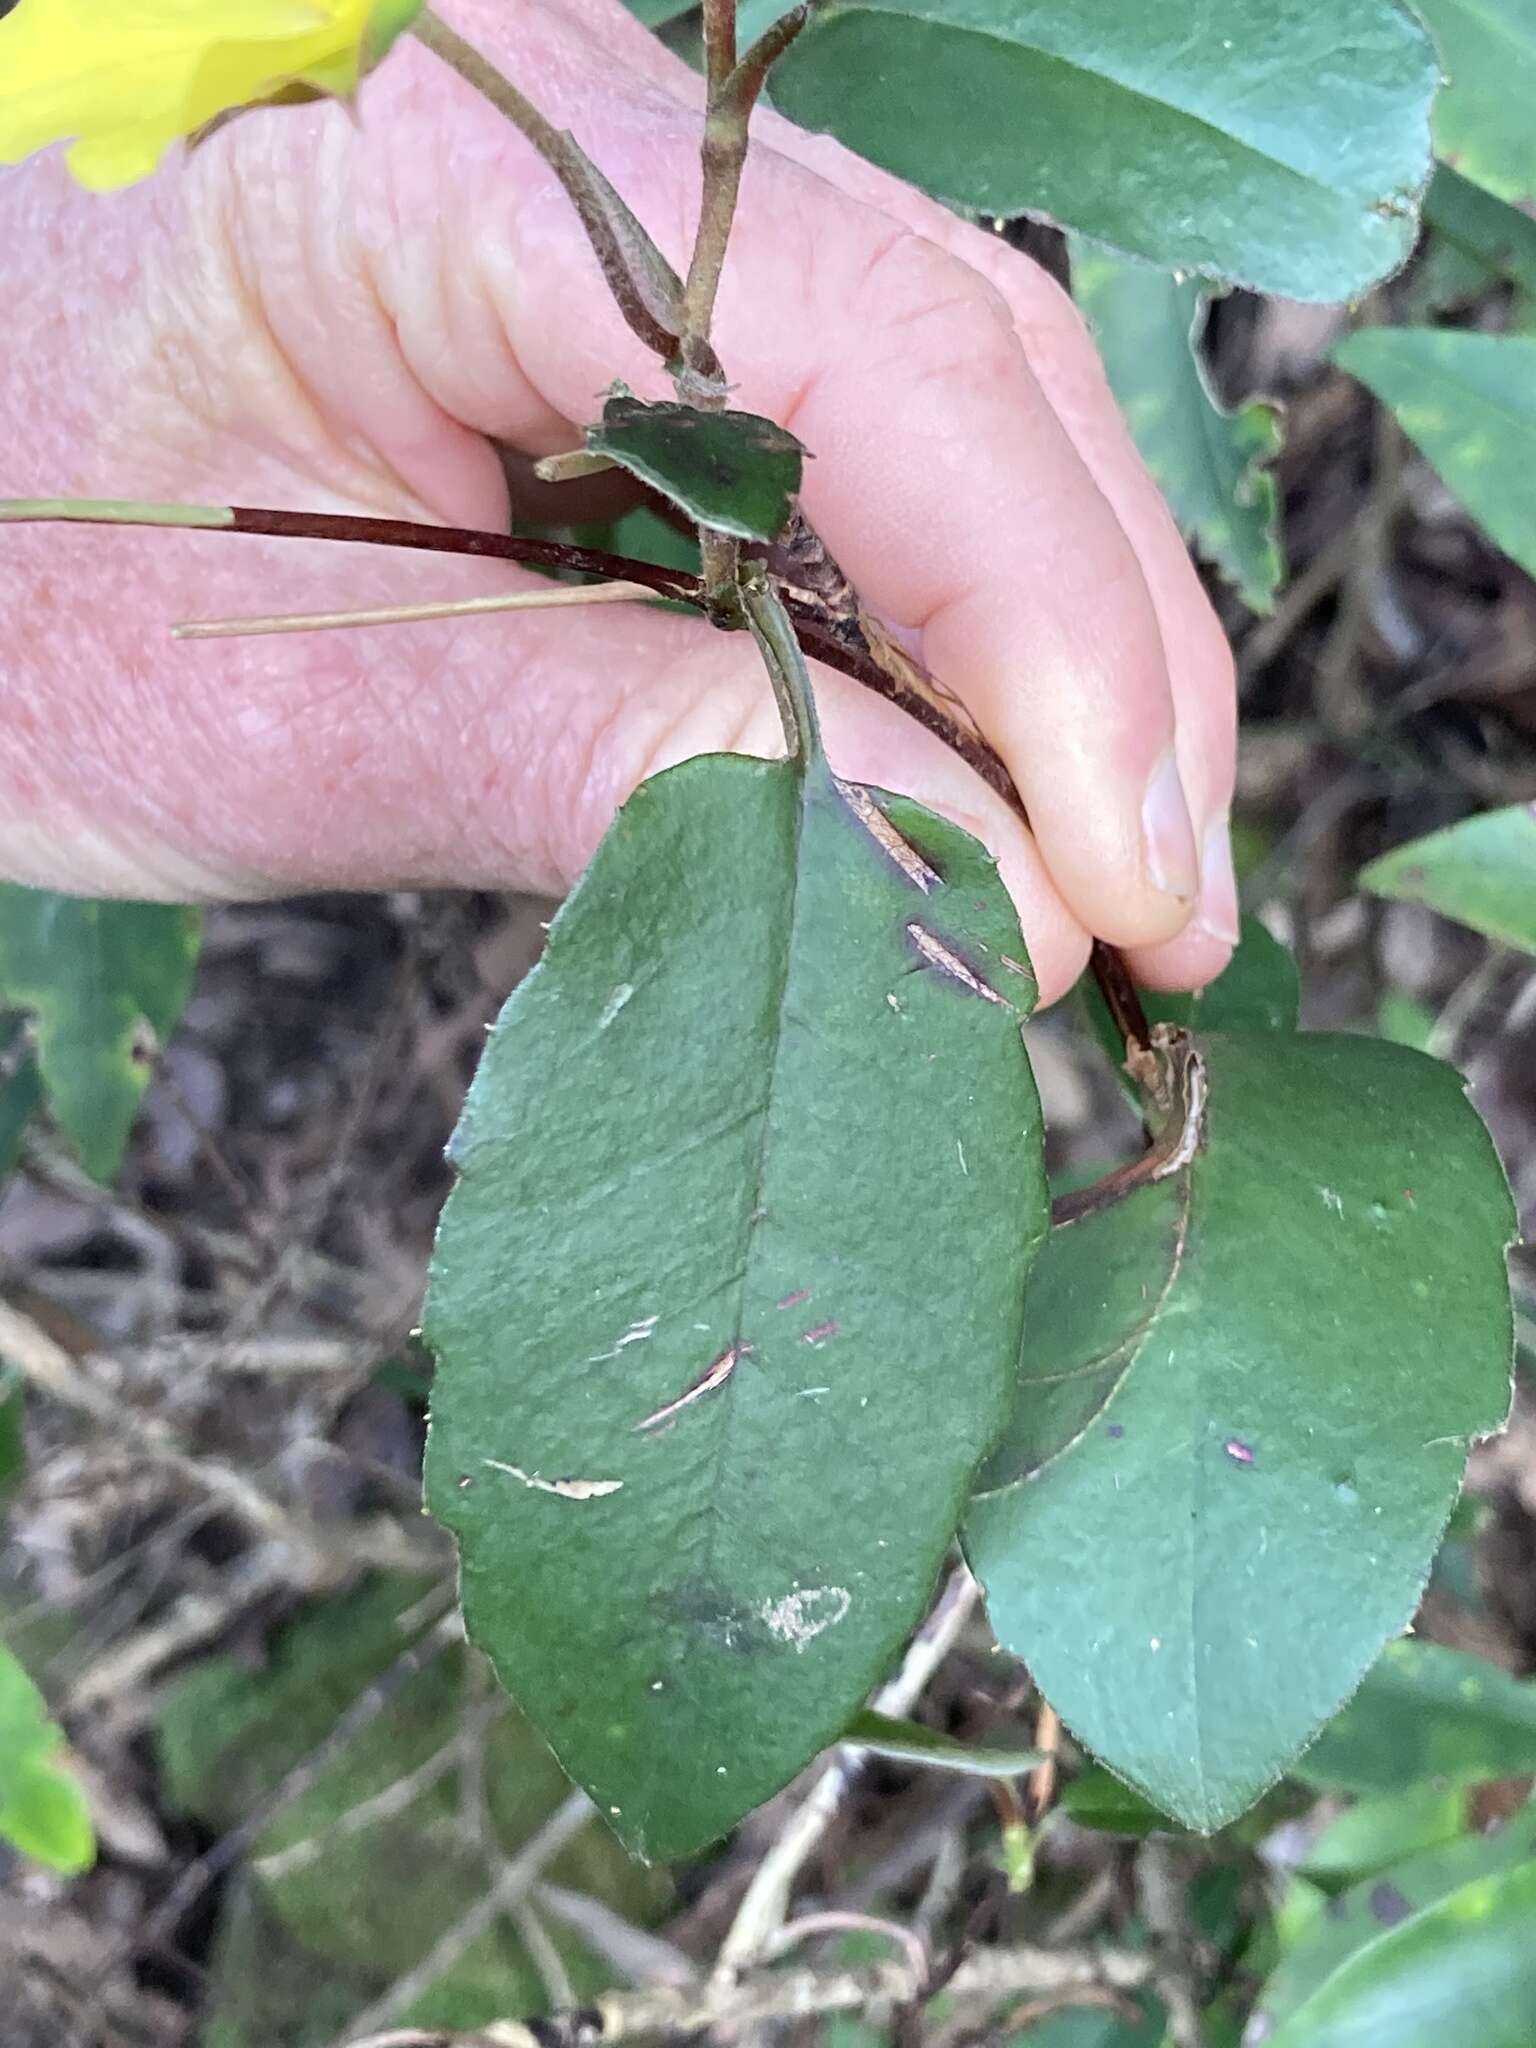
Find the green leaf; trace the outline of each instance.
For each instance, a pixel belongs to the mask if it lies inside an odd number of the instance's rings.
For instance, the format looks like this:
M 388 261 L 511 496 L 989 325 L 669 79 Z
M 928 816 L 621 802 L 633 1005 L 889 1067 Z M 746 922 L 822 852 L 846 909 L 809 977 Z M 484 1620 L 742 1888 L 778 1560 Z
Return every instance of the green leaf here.
M 1150 1022 L 1172 1024 L 1192 1030 L 1295 1032 L 1299 1022 L 1300 978 L 1293 954 L 1254 916 L 1242 918 L 1240 943 L 1224 971 L 1204 988 L 1187 995 L 1143 990 L 1142 1000 Z
M 1436 169 L 1424 202 L 1424 220 L 1431 231 L 1474 263 L 1484 277 L 1503 277 L 1529 291 L 1536 291 L 1536 219 L 1484 191 L 1441 164 Z
M 909 804 L 838 784 L 818 754 L 810 762 L 699 758 L 646 783 L 625 806 L 490 1037 L 452 1149 L 461 1177 L 444 1210 L 425 1322 L 438 1363 L 428 1455 L 428 1501 L 460 1537 L 466 1621 L 523 1705 L 626 1842 L 648 1857 L 681 1856 L 716 1838 L 842 1732 L 924 1608 L 976 1465 L 1001 1428 L 1018 1348 L 1025 1273 L 1046 1221 L 1038 1106 L 1019 1031 L 1035 996 L 1014 913 L 989 856 L 963 832 Z
M 48 1719 L 43 1698 L 15 1656 L 0 1644 L 0 1839 L 63 1875 L 73 1875 L 90 1867 L 96 1853 L 86 1800 L 75 1780 L 55 1761 L 64 1737 Z
M 1352 334 L 1334 350 L 1334 360 L 1373 391 L 1493 540 L 1529 573 L 1536 574 L 1536 497 L 1529 485 L 1536 462 L 1536 338 L 1445 330 L 1370 328 Z
M 74 1876 L 92 1867 L 96 1854 L 96 1843 L 88 1806 L 79 1784 L 60 1765 L 37 1762 L 20 1771 L 0 1811 L 0 1837 L 8 1840 L 15 1849 L 63 1876 Z
M 1296 1766 L 1295 1775 L 1315 1786 L 1361 1792 L 1386 1791 L 1433 1780 L 1462 1786 L 1536 1773 L 1536 1683 L 1517 1680 L 1481 1659 L 1428 1642 L 1405 1638 L 1389 1645 L 1348 1704 Z
M 1042 2018 L 1030 2018 L 1020 2030 L 1001 2037 L 1018 2048 L 1161 2048 L 1167 2039 L 1165 2018 L 1160 2007 L 1146 1999 L 1131 2001 L 1143 2005 L 1143 2018 L 1133 2023 L 1113 2012 L 1084 2006 L 1055 2011 Z
M 147 1078 L 154 1050 L 169 1036 L 190 991 L 201 931 L 200 913 L 171 905 L 87 901 L 0 883 L 0 998 L 32 1018 L 38 1068 L 52 1114 L 93 1177 L 106 1182 L 117 1170 Z
M 589 450 L 606 456 L 660 492 L 700 523 L 748 540 L 772 541 L 788 520 L 793 497 L 800 487 L 804 450 L 794 436 L 764 417 L 737 411 L 706 412 L 672 401 L 648 403 L 622 393 L 606 400 L 601 423 L 585 430 Z
M 1387 1873 L 1371 1877 L 1332 1898 L 1316 1912 L 1267 1980 L 1254 2012 L 1254 2031 L 1267 2034 L 1290 2016 L 1351 1956 L 1470 1882 L 1536 1860 L 1536 1806 L 1527 1806 L 1497 1831 L 1487 1836 L 1471 1835 L 1396 1863 Z
M 1267 466 L 1278 452 L 1281 438 L 1276 411 L 1259 401 L 1229 412 L 1217 401 L 1207 378 L 1199 347 L 1210 297 L 1197 283 L 1172 277 L 1074 238 L 1072 254 L 1073 294 L 1092 326 L 1109 381 L 1144 461 L 1161 488 L 1186 539 L 1218 567 L 1254 612 L 1268 612 L 1284 572 L 1279 538 L 1277 490 Z
M 1004 1743 L 963 1742 L 916 1722 L 864 1709 L 850 1721 L 844 1739 L 876 1754 L 898 1761 L 995 1778 L 1016 1776 L 1037 1766 L 1043 1759 L 1043 1751 Z
M 740 0 L 737 11 L 737 28 L 738 48 L 744 51 L 757 42 L 764 33 L 791 10 L 795 0 Z
M 1496 288 L 1500 281 L 1497 275 L 1463 246 L 1443 234 L 1428 232 L 1424 238 L 1413 273 L 1399 288 L 1398 315 L 1405 326 L 1433 326 Z M 1500 206 L 1501 202 L 1486 200 L 1489 205 Z
M 1065 1785 L 1057 1805 L 1076 1824 L 1103 1832 L 1139 1837 L 1158 1832 L 1167 1832 L 1178 1825 L 1109 1772 L 1099 1767 L 1090 1767 Z
M 832 2014 L 822 2021 L 820 2031 L 816 2038 L 819 2048 L 889 2048 L 889 2035 L 885 2028 L 868 2021 L 857 2013 Z
M 1330 1889 L 1366 1876 L 1403 1859 L 1447 1844 L 1467 1833 L 1470 1826 L 1464 1789 L 1427 1782 L 1359 1801 L 1329 1823 L 1309 1848 L 1298 1868 L 1302 1876 Z
M 1417 999 L 1394 989 L 1383 990 L 1377 1005 L 1375 1028 L 1381 1037 L 1422 1052 L 1430 1051 L 1436 1026 L 1436 1015 L 1432 1009 Z
M 652 506 L 643 504 L 630 509 L 605 529 L 599 529 L 590 543 L 615 554 L 696 575 L 700 573 L 700 551 L 696 535 L 680 531 Z
M 484 1851 L 464 1825 L 463 1772 L 473 1753 L 453 1748 L 465 1732 L 470 1659 L 461 1646 L 449 1646 L 389 1692 L 386 1707 L 337 1748 L 325 1748 L 341 1715 L 392 1668 L 421 1632 L 401 1625 L 421 1597 L 419 1581 L 383 1577 L 309 1610 L 283 1631 L 263 1669 L 230 1656 L 206 1659 L 167 1696 L 159 1720 L 160 1760 L 178 1806 L 220 1833 L 241 1824 L 294 1767 L 319 1754 L 318 1766 L 298 1794 L 254 1839 L 214 1940 L 212 2044 L 233 2048 L 322 2048 L 403 1973 L 416 1967 L 485 1895 L 487 1850 L 497 1858 L 514 1856 L 559 1808 L 571 1789 L 544 1746 L 508 1702 L 486 1728 L 482 1774 L 487 1840 Z M 403 2024 L 476 2028 L 506 2014 L 542 2010 L 547 1995 L 523 1943 L 505 1916 L 399 2015 Z M 636 1868 L 601 1828 L 591 1824 L 568 1844 L 546 1873 L 553 1881 L 595 1895 L 637 1921 L 650 1920 L 666 1904 L 666 1885 Z M 582 1998 L 612 1982 L 606 1968 L 551 1919 L 548 1928 Z
M 1531 114 L 1536 101 L 1536 13 L 1529 0 L 1418 0 L 1418 5 L 1437 42 L 1449 81 L 1434 103 L 1434 133 L 1437 152 L 1462 175 L 1502 199 L 1528 208 L 1536 204 L 1536 131 Z
M 658 28 L 689 12 L 697 0 L 625 0 L 630 10 L 647 28 Z
M 1053 1228 L 1031 1276 L 1012 1408 L 1003 1434 L 977 1479 L 977 1492 L 987 1496 L 1032 1480 L 1093 1428 L 1149 1337 L 1178 1269 L 1185 1237 L 1185 1201 L 1178 1177 L 1169 1176 L 1146 1187 L 1133 1199 Z
M 1461 1476 L 1468 1438 L 1498 1427 L 1508 1403 L 1512 1319 L 1502 1253 L 1513 1223 L 1509 1194 L 1488 1138 L 1451 1070 L 1402 1048 L 1360 1038 L 1234 1033 L 1199 1040 L 1207 1096 L 1200 1147 L 1162 1152 L 1166 1176 L 1052 1234 L 1052 1241 L 1092 1228 L 1105 1279 L 1086 1261 L 1050 1364 L 1038 1333 L 1005 1442 L 1029 1441 L 1041 1376 L 1114 1370 L 1115 1383 L 1085 1429 L 1039 1469 L 1012 1479 L 993 1462 L 967 1520 L 966 1546 L 1000 1640 L 1023 1659 L 1073 1731 L 1116 1773 L 1185 1824 L 1212 1831 L 1242 1812 L 1287 1765 L 1413 1610 Z M 1140 1290 L 1111 1267 L 1117 1226 L 1147 1258 Z
M 1195 1030 L 1295 1032 L 1299 1022 L 1300 980 L 1294 957 L 1254 916 L 1243 916 L 1240 942 L 1226 968 L 1207 987 L 1189 994 L 1140 990 L 1143 1007 L 1150 1024 L 1164 1023 Z M 1140 1107 L 1123 1069 L 1124 1047 L 1092 975 L 1087 973 L 1079 984 L 1084 1011 L 1098 1041 Z
M 960 209 L 983 215 L 1039 213 L 1152 262 L 1300 298 L 1345 299 L 1402 263 L 1413 246 L 1417 197 L 1430 171 L 1428 115 L 1439 72 L 1429 39 L 1407 8 L 1391 0 L 1344 0 L 1324 11 L 1307 0 L 1229 0 L 1194 33 L 1185 11 L 1106 0 L 832 0 L 773 70 L 774 103 L 803 126 L 824 131 Z
M 42 1099 L 41 1082 L 26 1039 L 27 1021 L 20 1013 L 0 1014 L 0 1178 L 9 1173 L 19 1157 L 25 1131 Z
M 9 1797 L 22 1770 L 52 1753 L 62 1740 L 59 1730 L 48 1721 L 44 1698 L 12 1652 L 0 1644 L 0 1809 Z
M 1501 942 L 1536 954 L 1536 805 L 1517 805 L 1476 816 L 1396 849 L 1369 864 L 1358 876 L 1359 887 L 1379 896 L 1421 904 Z
M 1530 1938 L 1536 1915 L 1536 1861 L 1474 1880 L 1357 1950 L 1265 2040 L 1267 2048 L 1445 2048 L 1452 2042 L 1476 2042 L 1479 2048 L 1530 2048 L 1536 1999 L 1536 1942 Z

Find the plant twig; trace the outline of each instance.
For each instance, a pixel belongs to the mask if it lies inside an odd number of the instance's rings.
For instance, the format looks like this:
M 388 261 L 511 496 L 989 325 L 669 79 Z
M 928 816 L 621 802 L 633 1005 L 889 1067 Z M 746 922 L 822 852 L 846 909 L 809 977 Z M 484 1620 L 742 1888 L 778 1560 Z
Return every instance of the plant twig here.
M 239 1824 L 186 1866 L 140 1930 L 116 1943 L 86 1987 L 87 2005 L 82 2024 L 88 2035 L 110 1978 L 141 1948 L 146 1954 L 160 1951 L 204 1892 L 232 1867 L 273 1820 L 308 1790 L 320 1773 L 372 1722 L 402 1687 L 463 1634 L 457 1609 L 437 1620 L 424 1635 L 362 1690 L 316 1746 L 297 1762 Z
M 538 1975 L 548 2001 L 554 2009 L 572 2006 L 576 2001 L 575 1991 L 559 1950 L 530 1900 L 526 1897 L 513 1900 L 505 1910 Z
M 170 1369 L 180 1373 L 285 1378 L 368 1373 L 379 1361 L 380 1345 L 350 1338 L 298 1337 L 262 1337 L 239 1341 L 217 1337 L 183 1336 L 143 1345 L 123 1346 L 111 1355 L 128 1374 L 157 1376 Z M 89 1371 L 97 1354 L 89 1353 L 81 1361 L 82 1369 Z
M 1126 1064 L 1161 1121 L 1146 1151 L 1089 1186 L 1057 1196 L 1051 1204 L 1052 1228 L 1065 1226 L 1113 1205 L 1136 1189 L 1183 1171 L 1191 1164 L 1204 1141 L 1207 1089 L 1205 1062 L 1189 1032 L 1159 1024 L 1148 1047 L 1135 1049 Z
M 305 1795 L 319 1777 L 395 1699 L 404 1687 L 463 1637 L 462 1620 L 456 1608 L 442 1616 L 365 1687 L 335 1721 L 322 1739 L 263 1796 L 241 1822 L 187 1867 L 146 1924 L 144 1936 L 150 1945 L 166 1940 L 206 1889 L 234 1865 L 284 1811 Z M 286 1864 L 305 1844 L 297 1844 L 272 1861 Z M 375 1818 L 381 1816 L 382 1796 L 367 1804 Z M 346 1833 L 346 1815 L 333 1824 L 338 1833 Z
M 1145 1048 L 1151 1041 L 1150 1027 L 1137 988 L 1121 952 L 1095 938 L 1091 959 L 1092 970 L 1113 1022 L 1124 1044 L 1128 1055 L 1136 1048 Z
M 527 1895 L 543 1871 L 595 1817 L 596 1809 L 585 1793 L 573 1792 L 516 1855 L 508 1860 L 484 1896 L 443 1935 L 417 1964 L 403 1974 L 332 2041 L 331 2048 L 346 2048 L 357 2032 L 365 2034 L 387 2027 L 448 1972 L 494 1924 L 498 1917 Z
M 1453 989 L 1435 1019 L 1424 1049 L 1431 1055 L 1451 1065 L 1463 1065 L 1463 1037 L 1502 979 L 1514 956 L 1502 945 L 1493 942 L 1484 957 Z M 1504 1030 L 1511 1033 L 1515 1027 L 1514 1014 L 1504 1018 Z
M 1138 1902 L 1158 1959 L 1157 1988 L 1167 2009 L 1169 2048 L 1204 2048 L 1205 2035 L 1201 2012 L 1202 1946 L 1189 1917 L 1187 1883 L 1179 1865 L 1179 1852 L 1169 1838 L 1152 1835 L 1144 1844 L 1135 1864 Z
M 764 1945 L 761 1958 L 765 1963 L 777 1960 L 804 1941 L 839 1932 L 866 1932 L 876 1934 L 896 1945 L 906 1957 L 920 1982 L 928 1967 L 927 1945 L 920 1934 L 902 1924 L 866 1913 L 841 1909 L 828 1909 L 799 1916 L 776 1931 Z
M 756 1959 L 784 1921 L 796 1878 L 822 1839 L 861 1768 L 865 1752 L 847 1744 L 824 1771 L 755 1872 L 720 1951 L 712 1981 L 725 1982 Z M 907 1714 L 964 1629 L 979 1595 L 975 1582 L 963 1565 L 953 1572 L 933 1610 L 909 1646 L 898 1674 L 875 1696 L 874 1708 L 883 1714 Z
M 563 1923 L 632 1983 L 680 1987 L 697 1982 L 698 1972 L 690 1958 L 672 1942 L 633 1924 L 601 1899 L 544 1881 L 535 1887 L 532 1898 L 545 1913 Z
M 622 2041 L 688 2042 L 715 2028 L 734 2029 L 907 2003 L 920 1987 L 906 1958 L 873 1965 L 835 1970 L 765 1970 L 740 1979 L 688 1988 L 661 1987 L 604 1994 L 589 2006 L 530 2022 L 499 2020 L 477 2030 L 406 2028 L 362 2037 L 346 2036 L 332 2048 L 593 2048 Z M 978 2005 L 1029 1995 L 1058 1997 L 1077 1989 L 1129 1993 L 1155 1982 L 1154 1967 L 1147 1956 L 1111 1949 L 1055 1952 L 1038 1947 L 979 1951 L 967 1958 L 946 1988 L 949 1998 Z
M 965 1837 L 961 1825 L 950 1825 L 939 1834 L 926 1882 L 913 1914 L 913 1929 L 927 1949 L 931 1950 L 939 1930 L 945 1925 L 959 1898 L 966 1871 Z
M 273 538 L 312 539 L 493 559 L 641 584 L 657 595 L 705 612 L 708 608 L 703 581 L 689 573 L 583 547 L 492 532 L 362 515 L 301 512 L 266 507 L 169 505 L 124 501 L 36 499 L 0 501 L 0 522 L 169 526 Z M 854 643 L 817 598 L 788 591 L 783 598 L 806 654 L 857 681 L 896 705 L 963 759 L 984 781 L 1023 817 L 1023 803 L 1004 763 L 990 745 L 880 662 L 867 646 Z
M 0 1358 L 15 1366 L 33 1387 L 95 1422 L 117 1446 L 130 1448 L 172 1472 L 257 1537 L 263 1546 L 257 1568 L 264 1578 L 309 1592 L 328 1587 L 363 1562 L 384 1568 L 436 1572 L 447 1562 L 447 1549 L 415 1522 L 407 1526 L 383 1515 L 337 1530 L 323 1529 L 283 1505 L 222 1461 L 190 1454 L 160 1420 L 142 1416 L 86 1372 L 69 1350 L 20 1309 L 0 1298 Z M 222 1601 L 189 1593 L 152 1629 L 121 1644 L 79 1676 L 71 1693 L 72 1705 L 95 1704 L 132 1680 L 139 1681 L 183 1649 L 216 1634 L 231 1617 Z M 95 1347 L 90 1356 L 99 1370 L 109 1360 Z
M 813 11 L 807 0 L 774 23 L 738 63 L 736 55 L 736 0 L 704 0 L 703 20 L 708 86 L 702 154 L 701 212 L 683 291 L 681 352 L 685 369 L 701 375 L 714 352 L 709 347 L 713 312 L 734 220 L 742 172 L 748 152 L 750 116 L 773 64 L 799 35 Z M 724 404 L 723 380 L 718 397 L 709 392 L 689 393 L 697 404 Z
M 707 83 L 706 117 L 702 142 L 700 211 L 681 303 L 681 331 L 676 358 L 670 365 L 680 398 L 705 410 L 723 407 L 727 393 L 726 377 L 710 340 L 714 309 L 732 229 L 748 146 L 751 113 L 773 61 L 792 42 L 810 13 L 805 4 L 773 25 L 740 63 L 737 59 L 736 26 L 737 0 L 703 0 L 703 37 Z M 717 623 L 731 625 L 731 600 L 740 572 L 741 552 L 737 539 L 701 524 L 699 532 L 704 589 Z
M 296 1580 L 301 1583 L 326 1576 L 327 1556 L 312 1533 L 247 1478 L 218 1460 L 195 1458 L 184 1450 L 164 1424 L 140 1415 L 83 1372 L 68 1351 L 28 1315 L 0 1299 L 0 1357 L 15 1367 L 32 1386 L 99 1425 L 119 1448 L 127 1446 L 172 1469 L 203 1493 L 212 1495 L 247 1528 L 268 1542 L 287 1545 L 294 1554 Z
M 1242 683 L 1248 684 L 1274 662 L 1321 603 L 1332 594 L 1346 574 L 1356 542 L 1352 524 L 1328 541 L 1286 587 L 1271 615 L 1258 621 L 1245 635 L 1237 654 Z
M 414 1768 L 324 1823 L 316 1832 L 257 1859 L 251 1867 L 267 1883 L 308 1868 L 325 1856 L 328 1848 L 408 1811 L 426 1792 L 460 1766 L 466 1745 L 479 1737 L 488 1721 L 505 1712 L 509 1703 L 505 1695 L 481 1702 L 477 1711 L 453 1737 Z M 456 1617 L 445 1617 L 439 1628 L 449 1645 L 462 1634 Z M 391 1693 L 421 1666 L 401 1672 L 398 1661 L 387 1676 Z M 306 1761 L 302 1790 L 308 1787 L 318 1766 L 312 1757 Z M 257 1833 L 263 1832 L 274 1816 L 269 1802 L 263 1802 L 265 1810 Z M 292 1773 L 283 1785 L 283 1805 L 299 1794 L 289 1788 Z M 436 1630 L 425 1641 L 434 1655 Z M 241 1826 L 247 1840 L 253 1840 L 248 1821 Z
M 927 2048 L 987 2048 L 992 2041 L 1021 2039 L 1026 2031 L 1054 2013 L 1080 2006 L 1108 2011 L 1133 2026 L 1144 2017 L 1141 2007 L 1125 1995 L 1102 1986 L 1084 1985 L 1029 1997 L 979 2030 L 973 2022 L 957 2022 L 931 2038 Z
M 292 1552 L 286 1544 L 263 1543 L 245 1553 L 211 1590 L 184 1592 L 149 1625 L 125 1636 L 86 1664 L 69 1684 L 61 1702 L 64 1713 L 75 1714 L 111 1707 L 114 1732 L 120 1737 L 153 1719 L 156 1703 L 147 1687 L 168 1667 L 215 1640 L 265 1599 L 293 1591 Z
M 442 553 L 639 583 L 661 596 L 703 604 L 698 579 L 691 574 L 585 547 L 484 530 L 357 514 L 312 512 L 263 507 L 198 505 L 87 499 L 0 499 L 0 523 L 53 523 L 187 529 L 293 539 L 314 539 Z
M 626 580 L 588 585 L 562 585 L 462 599 L 334 612 L 253 616 L 189 622 L 172 626 L 172 637 L 181 640 L 206 640 L 413 623 L 497 614 L 584 607 L 619 602 L 652 601 L 655 594 L 649 587 Z
M 737 0 L 702 0 L 702 35 L 708 91 L 711 97 L 717 97 L 735 67 L 737 51 L 736 28 Z
M 1058 1766 L 1057 1754 L 1061 1737 L 1061 1724 L 1059 1716 L 1049 1702 L 1041 1700 L 1036 1723 L 1035 1746 L 1045 1753 L 1044 1761 L 1031 1772 L 1026 1780 L 1025 1801 L 1031 1826 L 1037 1827 L 1055 1798 Z

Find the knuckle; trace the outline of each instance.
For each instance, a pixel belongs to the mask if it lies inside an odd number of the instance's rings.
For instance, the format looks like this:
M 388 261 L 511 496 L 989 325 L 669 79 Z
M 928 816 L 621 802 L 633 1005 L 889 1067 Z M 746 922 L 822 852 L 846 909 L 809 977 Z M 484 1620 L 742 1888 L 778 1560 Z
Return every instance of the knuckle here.
M 909 363 L 915 350 L 919 375 L 963 373 L 968 382 L 1017 377 L 1025 362 L 1006 303 L 992 285 L 967 262 L 911 229 L 902 229 L 885 239 L 872 257 L 863 278 L 852 286 L 868 329 L 882 333 Z

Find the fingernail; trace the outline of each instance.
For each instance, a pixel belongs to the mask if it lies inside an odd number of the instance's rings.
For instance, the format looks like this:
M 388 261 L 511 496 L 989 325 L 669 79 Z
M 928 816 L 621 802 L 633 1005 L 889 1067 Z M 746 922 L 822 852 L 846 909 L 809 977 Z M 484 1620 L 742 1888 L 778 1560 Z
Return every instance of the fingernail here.
M 1142 824 L 1148 870 L 1155 887 L 1188 902 L 1197 895 L 1200 879 L 1194 833 L 1174 753 L 1171 747 L 1160 758 L 1147 785 L 1142 810 Z
M 1228 822 L 1220 817 L 1208 827 L 1204 840 L 1200 902 L 1195 921 L 1201 928 L 1224 943 L 1236 946 L 1240 937 L 1240 913 Z

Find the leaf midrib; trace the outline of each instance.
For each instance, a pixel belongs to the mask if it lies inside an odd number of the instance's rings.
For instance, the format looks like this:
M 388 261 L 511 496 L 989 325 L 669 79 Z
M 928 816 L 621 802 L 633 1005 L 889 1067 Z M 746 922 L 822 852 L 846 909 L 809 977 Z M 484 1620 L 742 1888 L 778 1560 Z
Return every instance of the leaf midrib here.
M 752 1271 L 762 1234 L 753 1221 L 760 1209 L 766 1177 L 775 1094 L 780 1074 L 784 1041 L 783 1019 L 796 951 L 802 900 L 803 859 L 809 768 L 790 761 L 775 766 L 794 777 L 796 797 L 790 894 L 781 969 L 767 1014 L 775 1023 L 773 1050 L 759 1108 L 760 1134 L 752 1167 L 749 1198 L 744 1205 L 739 1257 L 730 1284 L 736 1296 L 728 1343 L 735 1348 L 743 1342 L 746 1301 L 752 1290 Z M 714 1568 L 716 1543 L 725 1520 L 722 1510 L 723 1470 L 732 1452 L 739 1405 L 737 1376 L 746 1362 L 738 1354 L 737 1364 L 721 1389 L 715 1421 L 715 1442 L 706 1497 L 686 1512 L 686 1519 L 699 1527 L 703 1538 L 684 1539 L 707 1573 Z M 685 1668 L 680 1648 L 674 1661 Z

